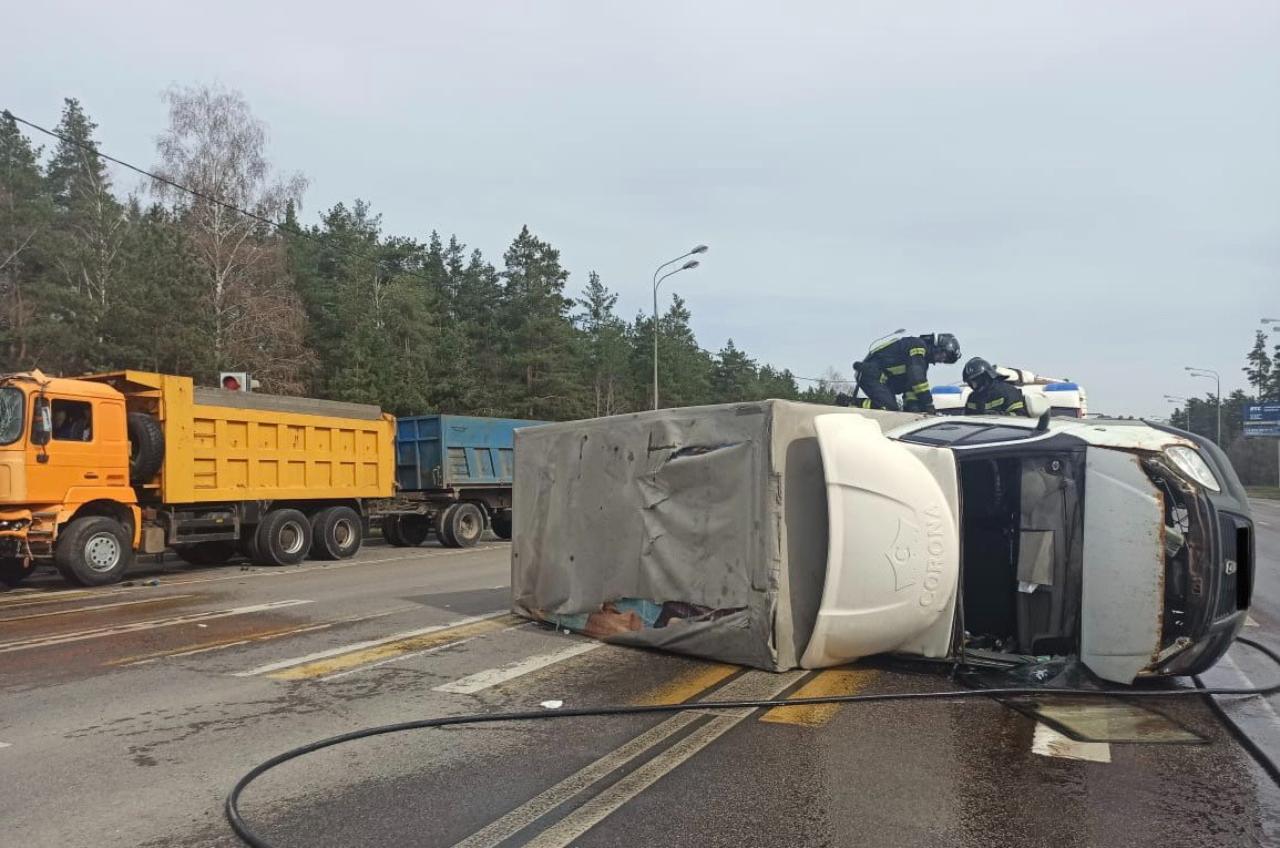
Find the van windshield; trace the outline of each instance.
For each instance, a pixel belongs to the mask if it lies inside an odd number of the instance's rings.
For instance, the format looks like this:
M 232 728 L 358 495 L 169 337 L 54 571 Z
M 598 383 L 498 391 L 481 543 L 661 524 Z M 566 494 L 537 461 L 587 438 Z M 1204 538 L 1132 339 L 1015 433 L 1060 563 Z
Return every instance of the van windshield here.
M 23 432 L 24 412 L 24 393 L 18 388 L 12 386 L 0 387 L 0 445 L 12 444 L 20 438 Z

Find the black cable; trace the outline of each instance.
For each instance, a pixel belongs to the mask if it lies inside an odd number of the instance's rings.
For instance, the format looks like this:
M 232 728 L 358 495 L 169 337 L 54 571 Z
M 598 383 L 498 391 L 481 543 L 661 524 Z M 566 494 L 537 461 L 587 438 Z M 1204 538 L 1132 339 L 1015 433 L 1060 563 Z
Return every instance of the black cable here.
M 378 265 L 384 259 L 334 243 L 328 242 L 299 227 L 292 228 L 274 220 L 226 202 L 168 178 L 102 152 L 96 145 L 84 143 L 34 123 L 5 109 L 0 111 L 0 115 L 42 133 L 153 180 L 273 228 L 278 232 L 287 236 L 300 236 L 322 246 Z M 435 283 L 432 278 L 422 273 L 401 269 L 397 273 Z
M 641 706 L 629 705 L 465 715 L 411 721 L 365 728 L 296 747 L 275 756 L 254 767 L 235 784 L 225 802 L 225 815 L 236 834 L 251 848 L 275 848 L 272 844 L 256 834 L 243 819 L 239 809 L 240 795 L 255 779 L 279 765 L 307 754 L 355 740 L 411 730 L 437 727 L 569 718 L 672 713 L 690 710 L 715 710 L 897 701 L 930 701 L 1019 696 L 1045 696 L 1150 698 L 1228 696 L 1250 696 L 1267 697 L 1280 692 L 1280 681 L 1265 687 L 1241 688 L 1193 688 L 1166 690 L 1119 688 L 1100 689 L 1027 687 L 1004 687 L 947 691 L 837 695 L 788 699 L 755 699 L 728 701 L 709 701 Z M 1253 640 L 1238 638 L 1238 642 L 1255 648 L 1280 667 L 1280 654 Z

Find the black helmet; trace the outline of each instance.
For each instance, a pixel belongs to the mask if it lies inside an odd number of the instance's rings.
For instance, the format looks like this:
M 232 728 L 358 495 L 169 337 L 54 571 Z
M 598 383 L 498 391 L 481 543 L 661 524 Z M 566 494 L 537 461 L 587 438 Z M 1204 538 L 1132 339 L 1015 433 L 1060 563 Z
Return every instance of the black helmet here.
M 955 336 L 949 333 L 938 333 L 935 338 L 934 345 L 934 355 L 935 361 L 954 365 L 959 359 L 961 354 L 960 346 Z
M 987 385 L 998 378 L 998 374 L 993 366 L 985 359 L 978 357 L 973 357 L 965 365 L 963 371 L 963 381 L 975 390 Z

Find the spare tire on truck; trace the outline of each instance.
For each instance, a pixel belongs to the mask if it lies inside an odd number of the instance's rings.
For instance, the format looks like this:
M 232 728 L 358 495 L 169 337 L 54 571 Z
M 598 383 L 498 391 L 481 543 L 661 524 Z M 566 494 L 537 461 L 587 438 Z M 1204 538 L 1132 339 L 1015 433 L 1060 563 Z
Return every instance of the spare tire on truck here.
M 149 482 L 161 468 L 164 458 L 164 434 L 159 422 L 150 414 L 139 412 L 130 412 L 127 416 L 127 429 L 130 446 L 130 483 L 137 485 Z

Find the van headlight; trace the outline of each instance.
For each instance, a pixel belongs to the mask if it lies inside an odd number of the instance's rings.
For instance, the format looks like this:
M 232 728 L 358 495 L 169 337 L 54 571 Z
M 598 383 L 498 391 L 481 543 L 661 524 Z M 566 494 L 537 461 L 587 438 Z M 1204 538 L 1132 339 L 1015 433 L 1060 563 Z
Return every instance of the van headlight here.
M 1212 470 L 1195 449 L 1185 446 L 1173 446 L 1165 449 L 1164 453 L 1182 473 L 1202 486 L 1215 492 L 1221 492 L 1221 485 Z

